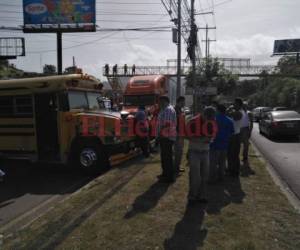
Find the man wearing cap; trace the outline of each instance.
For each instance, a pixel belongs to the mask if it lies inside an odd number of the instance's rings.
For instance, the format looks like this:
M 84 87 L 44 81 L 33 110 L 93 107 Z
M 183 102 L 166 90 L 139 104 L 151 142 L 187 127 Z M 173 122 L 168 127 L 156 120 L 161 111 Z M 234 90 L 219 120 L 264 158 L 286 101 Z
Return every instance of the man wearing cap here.
M 170 102 L 169 98 L 166 96 L 161 96 L 159 99 L 160 113 L 159 111 L 157 122 L 157 138 L 159 142 L 160 146 L 161 154 L 160 153 L 161 159 L 162 173 L 159 177 L 160 181 L 163 182 L 170 183 L 174 181 L 175 176 L 175 172 L 173 160 L 173 146 L 176 139 L 176 113 Z

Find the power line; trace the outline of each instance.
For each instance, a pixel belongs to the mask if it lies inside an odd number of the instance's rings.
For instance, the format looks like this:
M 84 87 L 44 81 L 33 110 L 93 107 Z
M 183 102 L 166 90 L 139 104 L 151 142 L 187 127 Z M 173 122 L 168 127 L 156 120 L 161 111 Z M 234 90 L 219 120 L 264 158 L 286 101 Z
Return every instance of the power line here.
M 96 43 L 103 40 L 107 38 L 110 38 L 110 40 L 112 36 L 118 33 L 119 32 L 113 32 L 103 37 L 99 38 L 93 40 L 78 44 L 79 45 L 68 46 L 70 47 L 64 47 L 63 50 L 67 50 L 75 48 L 92 44 Z M 56 52 L 56 49 L 48 49 L 50 50 L 33 51 L 29 51 L 26 53 L 31 54 L 40 54 L 45 53 Z M 134 38 L 127 38 L 127 40 L 129 39 L 132 40 L 138 40 L 150 35 L 156 32 L 157 31 L 153 31 L 149 33 L 149 34 Z M 129 41 L 118 41 L 119 42 L 114 42 L 116 43 L 120 44 L 121 43 L 126 43 Z M 165 39 L 154 39 L 157 40 L 167 40 Z M 113 43 L 113 42 L 109 42 L 105 44 L 109 44 Z M 120 39 L 119 37 L 118 39 Z
M 63 48 L 63 50 L 66 50 L 78 47 L 83 46 L 90 44 L 92 44 L 107 38 L 112 36 L 118 32 L 113 32 L 105 36 L 91 41 L 85 42 L 80 44 L 67 47 Z M 26 52 L 30 54 L 46 53 L 51 52 L 55 52 L 58 50 L 54 49 L 56 50 L 52 50 L 36 51 L 32 51 Z

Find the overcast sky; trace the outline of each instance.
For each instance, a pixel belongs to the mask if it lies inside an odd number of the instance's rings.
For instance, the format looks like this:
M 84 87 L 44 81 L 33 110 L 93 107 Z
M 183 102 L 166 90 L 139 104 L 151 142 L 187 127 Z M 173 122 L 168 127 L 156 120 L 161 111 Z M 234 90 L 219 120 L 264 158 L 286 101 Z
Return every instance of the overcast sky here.
M 214 5 L 214 15 L 199 15 L 196 20 L 198 27 L 204 27 L 206 23 L 210 26 L 217 26 L 217 31 L 209 30 L 209 39 L 217 39 L 216 43 L 211 43 L 211 52 L 214 56 L 223 57 L 251 58 L 252 64 L 274 64 L 278 58 L 271 58 L 274 39 L 300 38 L 300 22 L 299 17 L 300 1 L 294 0 L 234 0 L 230 1 L 222 0 L 196 0 L 196 12 L 212 10 Z M 123 63 L 141 65 L 166 65 L 166 59 L 176 59 L 176 45 L 171 42 L 172 33 L 168 32 L 104 32 L 63 34 L 63 63 L 64 67 L 72 65 L 72 56 L 75 56 L 76 64 L 86 72 L 102 78 L 102 66 L 106 63 L 123 65 Z M 164 26 L 173 26 L 166 10 L 160 0 L 97 0 L 97 25 L 101 28 L 126 28 Z M 56 64 L 56 42 L 54 34 L 24 34 L 20 32 L 5 32 L 1 31 L 0 36 L 24 36 L 26 40 L 26 57 L 20 57 L 12 62 L 22 69 L 29 71 L 41 71 L 44 64 Z M 9 26 L 14 27 L 22 24 L 23 17 L 21 0 L 0 0 L 0 26 Z M 199 40 L 204 39 L 206 33 L 200 29 Z M 184 46 L 181 57 L 186 58 L 186 51 Z M 205 44 L 201 42 L 202 52 Z

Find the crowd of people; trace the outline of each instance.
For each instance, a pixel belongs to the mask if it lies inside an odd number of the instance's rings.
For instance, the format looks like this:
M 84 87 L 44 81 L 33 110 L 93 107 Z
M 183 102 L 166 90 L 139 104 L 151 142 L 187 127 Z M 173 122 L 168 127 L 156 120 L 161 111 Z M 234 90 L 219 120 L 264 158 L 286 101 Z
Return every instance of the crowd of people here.
M 177 100 L 176 107 L 171 106 L 168 96 L 161 96 L 159 100 L 160 111 L 157 118 L 157 122 L 156 139 L 160 146 L 160 151 L 162 174 L 158 176 L 160 182 L 171 183 L 175 181 L 180 172 L 185 171 L 181 163 L 183 152 L 184 141 L 186 138 L 189 142 L 187 156 L 189 168 L 189 192 L 188 197 L 189 203 L 199 202 L 203 203 L 207 203 L 207 197 L 206 188 L 208 183 L 214 184 L 223 181 L 225 175 L 229 175 L 233 177 L 238 177 L 240 173 L 240 156 L 241 144 L 243 144 L 243 160 L 246 164 L 248 160 L 249 137 L 250 139 L 253 124 L 252 123 L 251 113 L 247 112 L 247 108 L 242 99 L 236 98 L 233 105 L 228 108 L 224 104 L 215 103 L 211 106 L 208 106 L 197 112 L 188 119 L 184 117 L 183 107 L 185 106 L 185 98 L 181 96 Z

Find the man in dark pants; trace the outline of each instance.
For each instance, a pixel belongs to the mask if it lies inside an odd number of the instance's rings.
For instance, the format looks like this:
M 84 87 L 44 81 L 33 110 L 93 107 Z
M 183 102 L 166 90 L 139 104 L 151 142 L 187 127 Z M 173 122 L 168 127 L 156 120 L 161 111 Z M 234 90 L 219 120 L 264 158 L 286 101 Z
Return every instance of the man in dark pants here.
M 159 176 L 160 181 L 163 182 L 170 183 L 174 181 L 175 177 L 175 172 L 173 160 L 173 145 L 176 139 L 176 113 L 174 109 L 170 104 L 169 98 L 166 96 L 161 96 L 159 100 L 160 110 L 158 115 L 157 128 L 157 138 L 160 144 L 161 156 L 162 175 Z
M 128 68 L 127 64 L 124 64 L 124 75 L 127 75 L 128 73 Z
M 175 108 L 177 120 L 177 126 L 176 130 L 177 134 L 176 140 L 174 146 L 174 160 L 176 175 L 180 174 L 178 173 L 180 172 L 184 172 L 185 168 L 181 167 L 181 163 L 183 151 L 184 143 L 184 138 L 181 130 L 185 131 L 184 130 L 185 119 L 184 112 L 181 110 L 184 108 L 185 104 L 185 96 L 181 96 L 177 98 Z
M 233 109 L 229 112 L 229 114 L 233 120 L 234 126 L 234 134 L 230 139 L 228 151 L 228 172 L 231 176 L 236 177 L 238 177 L 240 172 L 240 159 L 239 157 L 241 144 L 240 131 L 241 133 L 242 112 L 243 103 L 242 99 L 238 98 L 235 99 L 235 100 Z
M 105 76 L 108 76 L 109 74 L 109 64 L 105 64 Z

